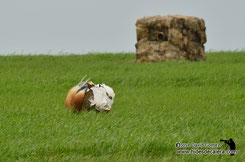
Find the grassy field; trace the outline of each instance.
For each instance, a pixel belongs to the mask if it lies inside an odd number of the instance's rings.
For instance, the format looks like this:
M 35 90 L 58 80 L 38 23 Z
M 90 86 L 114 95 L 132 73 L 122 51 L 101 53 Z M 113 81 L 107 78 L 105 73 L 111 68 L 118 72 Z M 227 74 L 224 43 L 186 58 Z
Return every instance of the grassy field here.
M 223 52 L 218 53 L 208 53 L 206 61 L 195 62 L 183 61 L 172 61 L 157 63 L 134 63 L 135 54 L 93 54 L 80 56 L 76 55 L 66 56 L 12 56 L 0 57 L 0 161 L 47 161 L 87 161 L 95 160 L 104 161 L 210 161 L 243 161 L 245 157 L 245 52 Z M 105 83 L 113 88 L 116 94 L 115 101 L 109 114 L 94 112 L 75 114 L 65 109 L 64 103 L 67 93 L 72 86 L 76 85 L 85 74 L 95 83 Z M 217 148 L 200 148 L 204 149 L 229 149 L 219 139 L 229 139 L 231 137 L 235 142 L 238 153 L 234 156 L 224 155 L 185 155 L 177 154 L 176 142 L 189 143 L 217 143 L 222 145 Z

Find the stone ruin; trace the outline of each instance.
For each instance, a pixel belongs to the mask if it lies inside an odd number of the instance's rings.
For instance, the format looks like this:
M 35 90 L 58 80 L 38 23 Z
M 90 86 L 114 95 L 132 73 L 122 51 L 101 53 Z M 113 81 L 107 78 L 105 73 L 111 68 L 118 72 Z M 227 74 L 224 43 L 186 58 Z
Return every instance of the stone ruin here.
M 196 61 L 205 59 L 204 45 L 206 42 L 206 29 L 204 20 L 194 17 L 178 15 L 170 15 L 166 16 L 157 16 L 145 17 L 137 20 L 136 24 L 137 42 L 135 45 L 136 49 L 136 61 L 142 62 L 143 61 L 163 61 L 171 59 L 183 59 Z

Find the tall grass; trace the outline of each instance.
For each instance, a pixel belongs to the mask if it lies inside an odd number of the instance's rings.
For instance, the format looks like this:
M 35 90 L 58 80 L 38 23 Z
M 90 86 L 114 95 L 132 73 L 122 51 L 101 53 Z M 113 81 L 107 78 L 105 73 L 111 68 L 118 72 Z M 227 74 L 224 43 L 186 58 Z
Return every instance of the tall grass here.
M 222 52 L 224 53 L 208 53 L 206 61 L 195 62 L 183 61 L 171 61 L 155 63 L 134 63 L 134 54 L 113 54 L 57 56 L 8 56 L 0 57 L 0 161 L 12 161 L 16 160 L 25 161 L 47 160 L 78 161 L 94 160 L 105 161 L 144 161 L 148 160 L 163 161 L 184 161 L 204 161 L 218 161 L 231 160 L 244 161 L 245 155 L 245 53 Z M 94 83 L 105 83 L 112 87 L 116 94 L 115 100 L 110 113 L 84 112 L 77 115 L 65 109 L 64 103 L 68 90 L 79 82 L 83 75 L 89 76 Z M 218 140 L 231 138 L 235 141 L 238 152 L 235 156 L 223 155 L 181 155 L 176 153 L 175 142 L 187 143 L 218 143 L 222 146 L 216 149 L 228 149 Z

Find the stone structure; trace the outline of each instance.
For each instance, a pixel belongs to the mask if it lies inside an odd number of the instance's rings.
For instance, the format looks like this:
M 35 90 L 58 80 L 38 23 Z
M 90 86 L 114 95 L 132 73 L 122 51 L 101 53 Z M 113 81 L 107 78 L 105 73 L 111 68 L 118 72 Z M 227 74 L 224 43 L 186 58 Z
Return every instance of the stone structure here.
M 137 38 L 136 49 L 136 61 L 162 61 L 172 59 L 202 60 L 205 59 L 204 45 L 206 42 L 206 29 L 204 20 L 194 17 L 178 15 L 170 15 L 166 16 L 157 16 L 145 17 L 137 20 L 136 25 Z

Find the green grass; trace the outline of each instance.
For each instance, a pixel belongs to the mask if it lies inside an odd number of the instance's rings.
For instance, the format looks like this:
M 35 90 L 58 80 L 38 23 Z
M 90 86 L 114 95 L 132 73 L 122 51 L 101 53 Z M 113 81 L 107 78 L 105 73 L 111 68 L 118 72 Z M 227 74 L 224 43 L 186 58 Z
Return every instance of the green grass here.
M 219 53 L 208 53 L 206 61 L 195 62 L 183 61 L 173 61 L 154 63 L 133 63 L 135 56 L 131 54 L 110 54 L 58 56 L 8 56 L 0 57 L 0 161 L 44 161 L 48 160 L 55 161 L 96 161 L 187 161 L 243 161 L 245 157 L 245 52 L 221 52 Z M 66 110 L 64 104 L 67 93 L 72 86 L 76 85 L 85 74 L 95 83 L 104 83 L 112 87 L 116 94 L 114 103 L 111 112 L 107 114 L 103 113 L 87 112 L 76 114 Z M 220 143 L 222 147 L 213 149 L 226 149 L 224 145 L 218 140 L 233 138 L 239 153 L 232 157 L 228 155 L 180 155 L 176 153 L 175 142 L 189 143 Z

